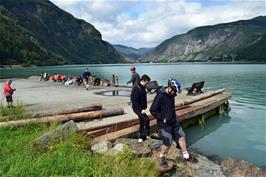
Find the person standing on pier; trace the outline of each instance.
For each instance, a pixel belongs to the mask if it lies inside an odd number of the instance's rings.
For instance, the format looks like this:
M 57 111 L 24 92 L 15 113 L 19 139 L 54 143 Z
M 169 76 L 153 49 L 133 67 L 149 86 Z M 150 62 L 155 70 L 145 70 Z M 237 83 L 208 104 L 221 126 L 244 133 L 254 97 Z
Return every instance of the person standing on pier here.
M 85 68 L 85 71 L 83 73 L 83 83 L 86 87 L 89 83 L 88 80 L 89 82 L 89 76 L 90 78 L 91 74 L 88 70 L 88 68 Z
M 147 139 L 150 135 L 150 131 L 149 118 L 146 113 L 147 103 L 147 95 L 145 86 L 150 82 L 150 77 L 145 74 L 140 78 L 140 82 L 137 85 L 133 86 L 133 88 L 131 94 L 131 99 L 133 111 L 138 115 L 140 125 L 139 130 L 138 142 L 140 142 L 141 144 L 142 141 Z
M 13 104 L 13 101 L 12 96 L 14 91 L 16 91 L 16 89 L 11 87 L 12 80 L 8 80 L 8 81 L 4 83 L 3 87 L 4 93 L 5 98 L 6 96 L 7 106 L 9 107 L 13 107 L 12 102 Z
M 140 81 L 140 77 L 138 73 L 137 74 L 136 69 L 134 66 L 130 68 L 130 70 L 132 73 L 131 79 L 126 83 L 128 84 L 132 82 L 132 84 L 133 86 L 138 85 L 139 81 Z
M 158 90 L 150 109 L 151 114 L 157 119 L 157 124 L 163 143 L 163 144 L 160 149 L 160 166 L 164 167 L 166 168 L 168 164 L 165 158 L 165 156 L 168 152 L 172 143 L 173 139 L 181 148 L 183 157 L 187 161 L 190 157 L 188 152 L 186 146 L 185 134 L 181 126 L 179 121 L 176 119 L 175 106 L 175 96 L 179 93 L 181 92 L 181 85 L 179 81 L 175 79 L 172 78 L 168 80 L 168 86 L 165 88 L 162 87 Z

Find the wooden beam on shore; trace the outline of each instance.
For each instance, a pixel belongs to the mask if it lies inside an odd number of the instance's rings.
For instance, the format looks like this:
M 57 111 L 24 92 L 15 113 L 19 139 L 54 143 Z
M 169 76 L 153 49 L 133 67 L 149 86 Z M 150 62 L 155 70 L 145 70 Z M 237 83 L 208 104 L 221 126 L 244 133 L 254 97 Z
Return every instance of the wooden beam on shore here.
M 127 135 L 138 131 L 139 129 L 139 124 L 126 128 L 122 129 L 121 130 L 110 133 L 100 136 L 97 137 L 93 139 L 93 142 L 97 142 L 107 140 L 113 140 L 119 137 Z M 156 120 L 152 120 L 151 122 L 150 120 L 150 125 L 151 127 L 156 125 L 157 121 Z
M 28 119 L 12 121 L 4 122 L 0 122 L 0 129 L 1 127 L 16 126 L 21 126 L 29 124 L 43 123 L 62 122 L 66 122 L 70 120 L 77 121 L 88 120 L 97 119 L 105 117 L 108 117 L 120 115 L 124 114 L 124 110 L 121 108 L 116 109 L 105 110 L 86 112 L 80 113 L 76 113 L 64 115 L 51 116 L 47 117 L 39 118 Z
M 187 109 L 178 110 L 176 111 L 177 119 L 180 121 L 203 114 L 207 112 L 216 108 L 221 105 L 227 101 L 231 98 L 231 93 L 225 92 L 210 98 L 209 98 L 200 102 L 191 104 L 190 107 L 186 108 Z
M 92 131 L 106 128 L 113 127 L 128 126 L 126 127 L 134 125 L 139 123 L 139 119 L 137 118 L 135 119 L 128 120 L 116 122 L 103 125 L 95 126 L 87 128 L 84 128 L 79 131 L 93 132 Z
M 75 113 L 87 112 L 92 111 L 100 110 L 102 109 L 102 105 L 100 104 L 93 104 L 86 107 L 73 109 L 59 111 L 57 112 L 43 112 L 35 114 L 32 116 L 36 118 L 41 117 L 53 116 L 58 115 L 63 115 Z
M 110 133 L 126 128 L 136 125 L 139 125 L 139 121 L 140 120 L 137 119 L 133 120 L 125 122 L 121 122 L 114 124 L 109 125 L 104 127 L 105 128 L 99 128 L 91 131 L 87 131 L 87 135 L 88 135 L 92 138 L 100 136 L 105 134 Z
M 211 91 L 204 93 L 194 96 L 190 96 L 190 97 L 183 100 L 177 100 L 175 104 L 176 107 L 180 107 L 191 104 L 195 102 L 200 101 L 213 96 L 224 92 L 226 90 L 224 89 L 219 89 L 215 91 Z

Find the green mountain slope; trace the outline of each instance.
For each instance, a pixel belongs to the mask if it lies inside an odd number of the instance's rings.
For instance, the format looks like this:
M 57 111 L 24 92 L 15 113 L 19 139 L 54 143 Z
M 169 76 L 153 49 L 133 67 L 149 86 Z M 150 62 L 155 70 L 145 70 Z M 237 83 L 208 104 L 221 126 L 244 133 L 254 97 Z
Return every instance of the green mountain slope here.
M 16 59 L 21 57 L 14 57 L 12 53 L 6 51 L 6 55 L 1 55 L 1 61 L 5 59 L 4 65 L 5 63 L 12 64 L 25 64 L 25 59 L 27 64 L 47 65 L 56 64 L 71 64 L 94 63 L 112 63 L 121 62 L 122 58 L 108 42 L 103 41 L 100 32 L 95 29 L 92 25 L 83 20 L 77 19 L 70 14 L 60 9 L 49 1 L 47 0 L 0 0 L 1 10 L 9 14 L 9 18 L 5 22 L 6 16 L 1 14 L 1 22 L 5 23 L 4 28 L 1 24 L 1 38 L 0 45 L 6 45 L 6 41 L 2 40 L 7 32 L 11 35 L 16 36 L 17 34 L 10 31 L 8 32 L 7 29 L 11 29 L 20 31 L 22 37 L 17 39 L 17 41 L 9 43 L 13 48 L 18 48 L 23 50 L 23 46 L 18 44 L 25 44 L 25 41 L 32 41 L 28 44 L 32 50 L 28 50 L 28 53 L 35 53 L 33 60 L 27 61 L 30 59 L 26 56 L 23 56 L 21 61 Z M 34 41 L 35 45 L 31 42 Z M 34 60 L 37 62 L 32 62 Z
M 117 52 L 118 50 L 119 54 L 129 59 L 131 59 L 135 60 L 139 59 L 149 52 L 152 49 L 150 48 L 142 48 L 136 49 L 132 47 L 128 47 L 123 45 L 113 45 L 113 46 L 116 50 Z
M 252 61 L 257 62 L 255 61 L 265 62 L 266 60 L 265 56 L 266 52 L 264 43 L 265 45 L 266 23 L 266 16 L 261 16 L 250 20 L 244 20 L 228 23 L 209 26 L 198 27 L 184 34 L 175 36 L 163 42 L 144 57 L 146 61 L 166 62 L 173 61 Z

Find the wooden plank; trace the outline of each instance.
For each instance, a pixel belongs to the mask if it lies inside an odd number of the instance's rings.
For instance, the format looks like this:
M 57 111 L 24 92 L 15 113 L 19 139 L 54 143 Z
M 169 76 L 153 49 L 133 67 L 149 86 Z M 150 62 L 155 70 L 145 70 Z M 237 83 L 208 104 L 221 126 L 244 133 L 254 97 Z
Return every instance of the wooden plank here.
M 227 93 L 223 93 L 202 101 L 200 104 L 200 102 L 192 104 L 191 104 L 189 108 L 176 111 L 177 119 L 180 121 L 197 116 L 205 113 L 221 105 L 225 102 L 229 100 L 231 96 L 231 94 Z
M 93 139 L 93 142 L 97 142 L 107 140 L 113 140 L 119 137 L 127 135 L 138 131 L 139 129 L 139 125 L 135 125 L 130 127 L 117 131 L 107 134 L 97 137 Z M 157 124 L 157 121 L 156 120 L 152 120 L 151 122 L 150 120 L 150 125 L 151 127 Z
M 226 90 L 224 89 L 218 89 L 220 90 L 212 91 L 211 91 L 204 93 L 194 96 L 189 96 L 191 97 L 181 100 L 176 100 L 175 105 L 177 107 L 188 105 L 193 103 L 196 102 L 203 100 L 216 95 L 224 92 Z
M 95 137 L 103 135 L 109 133 L 113 132 L 126 128 L 133 126 L 138 124 L 139 126 L 139 120 L 136 121 L 124 124 L 121 123 L 113 125 L 110 126 L 105 128 L 99 129 L 99 131 L 96 130 L 87 132 L 87 136 L 88 135 L 91 137 Z
M 117 108 L 119 109 L 115 109 L 96 111 L 88 112 L 78 113 L 63 115 L 54 116 L 39 118 L 28 119 L 12 121 L 4 122 L 0 122 L 0 129 L 1 127 L 16 126 L 21 126 L 34 123 L 42 123 L 61 122 L 65 122 L 71 120 L 77 121 L 86 120 L 98 119 L 100 118 L 114 116 L 124 114 L 124 110 L 121 108 Z
M 107 130 L 109 127 L 109 131 L 112 126 L 112 131 L 114 131 L 129 127 L 135 125 L 139 123 L 139 119 L 136 118 L 136 119 L 129 120 L 125 121 L 117 122 L 109 124 L 99 126 L 89 127 L 91 128 L 82 129 L 79 131 L 83 132 L 83 131 L 88 133 L 88 134 L 92 133 L 96 130 L 103 129 Z M 176 110 L 184 109 L 190 107 L 189 105 L 185 105 L 187 106 L 177 107 Z M 154 119 L 154 117 L 150 115 L 148 115 L 149 119 L 152 120 Z
M 99 129 L 107 128 L 113 126 L 117 126 L 117 127 L 121 126 L 125 126 L 128 127 L 136 124 L 140 122 L 139 121 L 137 117 L 136 119 L 127 120 L 125 121 L 121 121 L 109 124 L 102 125 L 98 126 L 91 127 L 82 129 L 79 131 L 84 131 L 88 132 L 93 131 Z
M 41 117 L 53 116 L 58 115 L 62 115 L 75 113 L 86 112 L 100 110 L 102 109 L 102 105 L 100 104 L 94 104 L 90 105 L 86 107 L 73 109 L 65 110 L 54 112 L 44 112 L 38 113 L 32 116 L 36 118 Z

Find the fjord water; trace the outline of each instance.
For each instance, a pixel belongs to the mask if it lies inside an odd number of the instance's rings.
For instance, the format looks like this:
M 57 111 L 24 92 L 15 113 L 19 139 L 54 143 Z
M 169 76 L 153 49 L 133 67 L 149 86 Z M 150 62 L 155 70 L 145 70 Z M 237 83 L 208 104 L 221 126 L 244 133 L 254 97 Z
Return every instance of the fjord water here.
M 148 74 L 153 80 L 157 80 L 160 85 L 165 85 L 168 78 L 174 77 L 180 80 L 183 87 L 188 87 L 194 82 L 205 80 L 204 90 L 224 88 L 228 91 L 232 92 L 232 97 L 229 102 L 231 109 L 228 115 L 219 115 L 207 120 L 203 126 L 196 125 L 191 127 L 186 130 L 187 140 L 190 147 L 198 150 L 206 155 L 217 155 L 223 158 L 229 156 L 239 159 L 247 160 L 260 166 L 266 166 L 266 64 L 136 64 L 138 74 Z M 73 65 L 69 66 L 38 67 L 14 69 L 0 69 L 0 77 L 3 78 L 27 77 L 31 75 L 37 75 L 42 72 L 53 73 L 62 73 L 70 75 L 82 74 L 85 67 L 88 67 L 90 72 L 100 78 L 111 79 L 112 74 L 118 75 L 119 80 L 119 84 L 125 84 L 129 79 L 131 75 L 129 71 L 130 65 Z

